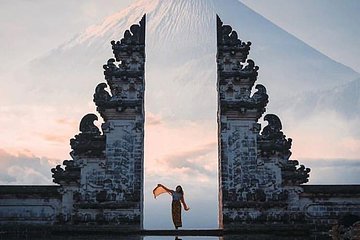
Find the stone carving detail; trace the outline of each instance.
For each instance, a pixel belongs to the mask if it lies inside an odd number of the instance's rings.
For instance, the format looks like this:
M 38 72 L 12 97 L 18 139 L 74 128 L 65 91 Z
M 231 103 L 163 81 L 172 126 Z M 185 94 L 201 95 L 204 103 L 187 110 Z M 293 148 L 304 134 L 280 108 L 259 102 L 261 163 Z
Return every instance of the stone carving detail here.
M 52 169 L 51 169 L 53 180 L 53 182 L 60 184 L 65 187 L 69 185 L 79 185 L 81 181 L 81 170 L 83 166 L 84 159 L 101 158 L 105 156 L 105 136 L 101 134 L 100 129 L 93 123 L 99 118 L 94 114 L 86 114 L 82 119 L 79 125 L 80 133 L 70 140 L 70 144 L 73 151 L 69 154 L 72 156 L 73 160 L 66 160 L 62 163 L 65 167 L 64 169 L 59 165 Z
M 263 85 L 259 84 L 258 83 L 255 87 L 256 90 L 257 88 L 257 92 L 255 92 L 251 99 L 254 104 L 259 108 L 265 108 L 268 102 L 268 96 L 266 90 L 266 89 Z
M 292 140 L 290 137 L 288 140 L 281 130 L 282 130 L 282 125 L 280 119 L 276 115 L 272 114 L 267 114 L 263 119 L 269 123 L 263 130 L 260 136 L 258 141 L 260 156 L 265 158 L 276 157 L 279 159 L 279 164 L 281 165 L 282 175 L 282 183 L 286 185 L 299 185 L 308 182 L 309 174 L 310 170 L 303 165 L 297 166 L 299 165 L 298 161 L 294 160 L 288 160 L 291 155 L 291 150 Z
M 253 84 L 249 87 L 253 87 L 252 86 L 256 80 L 258 75 L 258 71 L 259 67 L 255 65 L 254 61 L 250 59 L 248 60 L 247 61 L 247 65 L 243 64 L 239 61 L 237 60 L 231 59 L 231 54 L 228 52 L 223 52 L 222 54 L 218 56 L 218 68 L 221 72 L 221 76 L 228 78 L 234 78 L 237 80 L 247 81 Z
M 93 96 L 93 100 L 96 106 L 97 106 L 97 110 L 100 114 L 103 118 L 104 117 L 103 113 L 108 109 L 115 108 L 119 111 L 121 111 L 125 108 L 121 107 L 122 103 L 121 99 L 113 99 L 109 93 L 104 89 L 108 87 L 106 83 L 100 83 L 96 88 Z
M 291 149 L 292 140 L 290 137 L 288 140 L 281 130 L 282 130 L 282 125 L 280 119 L 276 115 L 272 114 L 267 114 L 264 118 L 265 121 L 268 121 L 268 125 L 264 128 L 259 139 L 259 149 L 261 152 L 261 156 L 269 156 L 277 154 L 277 155 L 288 159 L 291 154 L 290 148 Z
M 227 100 L 221 102 L 221 106 L 223 111 L 230 110 L 239 110 L 243 112 L 249 109 L 257 109 L 259 113 L 265 112 L 265 108 L 268 102 L 268 96 L 266 92 L 266 88 L 260 84 L 256 85 L 257 92 L 254 93 L 253 96 L 250 96 L 250 91 L 246 88 L 240 88 L 240 86 L 235 86 L 230 82 L 224 86 L 220 86 L 221 91 L 220 95 L 220 99 Z
M 284 184 L 290 186 L 294 185 L 294 186 L 302 184 L 308 182 L 309 174 L 311 170 L 303 165 L 298 166 L 299 162 L 296 160 L 290 160 L 285 162 L 284 162 L 281 168 L 282 172 L 282 179 Z
M 131 60 L 122 60 L 118 65 L 114 64 L 117 62 L 116 61 L 113 57 L 107 61 L 107 64 L 103 65 L 105 78 L 109 81 L 110 80 L 114 77 L 126 77 L 128 76 L 135 77 L 139 76 L 139 72 L 144 70 L 144 65 L 141 57 L 135 55 L 131 57 Z
M 113 51 L 115 58 L 110 58 L 104 66 L 103 65 L 105 78 L 111 90 L 111 95 L 105 91 L 106 85 L 102 84 L 99 84 L 95 91 L 94 97 L 94 101 L 97 106 L 97 110 L 106 121 L 109 117 L 107 113 L 114 109 L 118 112 L 126 112 L 133 111 L 141 113 L 143 107 L 144 95 L 144 77 L 145 55 L 145 15 L 138 25 L 134 25 L 130 27 L 130 30 L 126 30 L 124 34 L 124 38 L 119 41 L 111 41 Z
M 256 140 L 253 135 L 250 135 L 247 133 L 248 129 L 241 126 L 235 126 L 231 126 L 227 134 L 225 134 L 229 136 L 226 144 L 227 148 L 228 166 L 228 173 L 230 177 L 229 182 L 228 190 L 225 199 L 232 201 L 242 201 L 248 197 L 257 187 L 258 182 L 253 176 L 256 169 Z
M 251 91 L 254 84 L 257 79 L 259 67 L 255 65 L 255 62 L 247 57 L 249 53 L 251 42 L 245 43 L 238 39 L 237 31 L 233 31 L 231 27 L 222 23 L 219 17 L 217 17 L 218 35 L 218 51 L 217 55 L 218 75 L 219 97 L 220 100 L 219 105 L 223 113 L 230 111 L 237 112 L 244 115 L 247 112 L 251 112 L 259 118 L 264 111 L 268 101 L 268 96 L 266 92 L 266 88 L 262 85 L 258 84 L 255 89 L 259 90 L 251 97 Z
M 240 40 L 236 31 L 233 31 L 232 27 L 228 25 L 223 25 L 223 23 L 219 17 L 218 15 L 217 17 L 217 35 L 218 49 L 221 51 L 219 52 L 223 51 L 230 52 L 233 60 L 234 59 L 243 62 L 246 60 L 249 53 L 251 42 L 246 43 Z
M 143 143 L 142 142 L 143 136 L 142 132 L 138 132 L 134 131 L 134 123 L 128 123 L 128 125 L 116 126 L 116 139 L 109 139 L 107 149 L 108 160 L 106 164 L 106 172 L 107 178 L 112 184 L 111 192 L 117 195 L 119 200 L 132 202 L 140 200 L 139 186 L 141 186 L 141 179 L 139 176 L 141 173 L 142 154 L 139 154 L 137 149 L 142 148 Z
M 104 155 L 105 147 L 105 136 L 101 135 L 99 129 L 94 123 L 95 120 L 98 120 L 98 117 L 94 114 L 87 114 L 81 119 L 79 130 L 80 128 L 81 133 L 77 135 L 72 139 L 71 138 L 70 143 L 72 150 L 71 155 L 74 157 L 86 156 L 90 157 L 99 156 L 99 157 Z
M 110 101 L 111 97 L 109 93 L 104 89 L 107 88 L 107 84 L 105 83 L 101 83 L 96 87 L 94 96 L 93 100 L 97 106 L 105 105 L 106 104 Z
M 82 119 L 80 123 L 79 129 L 83 135 L 84 134 L 99 135 L 100 135 L 100 131 L 96 125 L 95 126 L 94 121 L 98 120 L 98 117 L 94 114 L 86 114 Z
M 80 177 L 80 171 L 81 171 L 80 167 L 76 166 L 75 162 L 72 160 L 66 160 L 62 162 L 65 167 L 65 169 L 64 169 L 59 165 L 58 165 L 54 168 L 51 169 L 53 181 L 54 183 L 61 184 L 79 183 Z
M 124 34 L 124 38 L 119 41 L 111 41 L 113 52 L 117 61 L 121 61 L 122 59 L 127 58 L 129 52 L 134 53 L 134 52 L 139 53 L 144 59 L 145 55 L 145 23 L 145 19 L 146 21 L 145 14 L 139 23 L 139 25 L 135 24 L 130 27 L 130 30 L 126 30 Z

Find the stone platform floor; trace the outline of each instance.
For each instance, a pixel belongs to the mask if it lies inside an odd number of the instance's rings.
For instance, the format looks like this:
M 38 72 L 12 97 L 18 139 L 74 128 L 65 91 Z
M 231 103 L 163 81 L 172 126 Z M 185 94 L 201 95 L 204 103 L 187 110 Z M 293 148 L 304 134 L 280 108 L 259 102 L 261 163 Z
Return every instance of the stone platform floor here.
M 329 238 L 309 238 L 311 235 L 311 230 L 308 225 L 265 225 L 261 224 L 257 225 L 252 224 L 250 225 L 245 224 L 232 229 L 193 229 L 163 230 L 131 229 L 125 227 L 113 226 L 101 226 L 95 225 L 89 226 L 73 225 L 51 226 L 44 227 L 34 226 L 33 227 L 15 226 L 8 227 L 0 226 L 0 240 L 5 239 L 24 239 L 24 237 L 28 239 L 115 239 L 173 239 L 177 236 L 181 239 L 221 239 L 219 240 L 241 239 L 325 239 Z M 327 236 L 326 232 L 323 233 Z

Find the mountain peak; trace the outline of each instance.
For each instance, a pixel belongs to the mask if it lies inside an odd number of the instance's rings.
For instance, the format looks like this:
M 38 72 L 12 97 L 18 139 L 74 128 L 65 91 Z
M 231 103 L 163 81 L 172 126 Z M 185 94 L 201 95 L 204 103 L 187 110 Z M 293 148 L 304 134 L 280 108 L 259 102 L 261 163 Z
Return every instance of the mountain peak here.
M 125 30 L 135 23 L 139 22 L 142 16 L 146 13 L 147 17 L 146 30 L 146 46 L 147 88 L 157 92 L 158 97 L 155 109 L 167 108 L 167 98 L 173 98 L 173 92 L 185 91 L 177 94 L 179 105 L 186 104 L 192 105 L 192 101 L 196 101 L 194 96 L 190 97 L 187 92 L 197 91 L 202 97 L 205 88 L 216 85 L 216 13 L 227 24 L 231 25 L 243 42 L 252 41 L 249 57 L 260 67 L 259 74 L 259 82 L 267 86 L 270 96 L 278 96 L 274 101 L 306 91 L 330 89 L 359 77 L 359 74 L 347 67 L 332 60 L 280 28 L 243 4 L 236 0 L 219 1 L 215 0 L 138 0 L 127 8 L 108 17 L 100 24 L 92 26 L 72 40 L 56 50 L 50 53 L 48 57 L 39 60 L 41 67 L 47 66 L 46 72 L 59 72 L 59 78 L 73 79 L 67 75 L 65 69 L 73 69 L 78 66 L 73 74 L 79 73 L 79 88 L 85 86 L 80 82 L 86 79 L 93 79 L 102 77 L 101 67 L 112 55 L 110 41 L 121 39 Z M 197 117 L 195 113 L 204 106 L 192 106 L 197 111 L 188 109 L 191 113 L 182 112 L 188 116 Z M 169 89 L 156 89 L 163 85 L 162 80 L 169 84 Z M 217 101 L 213 100 L 209 104 L 215 105 Z M 155 77 L 159 72 L 162 77 Z
M 158 38 L 166 38 L 163 40 L 171 40 L 171 38 L 185 38 L 182 40 L 187 40 L 189 34 L 198 36 L 198 41 L 206 41 L 214 35 L 214 29 L 209 37 L 208 32 L 208 28 L 214 28 L 215 24 L 215 17 L 217 13 L 221 15 L 227 11 L 225 5 L 234 5 L 241 6 L 242 9 L 251 10 L 237 0 L 226 0 L 221 2 L 214 0 L 169 0 L 165 1 L 159 0 L 138 0 L 126 8 L 107 17 L 102 23 L 93 25 L 89 27 L 66 45 L 66 47 L 72 46 L 86 42 L 91 42 L 91 39 L 102 36 L 108 36 L 110 32 L 117 32 L 110 35 L 114 38 L 121 38 L 118 34 L 122 32 L 129 26 L 137 22 L 145 14 L 147 14 L 148 23 L 147 27 L 147 31 L 156 34 Z M 165 25 L 167 28 L 163 29 Z

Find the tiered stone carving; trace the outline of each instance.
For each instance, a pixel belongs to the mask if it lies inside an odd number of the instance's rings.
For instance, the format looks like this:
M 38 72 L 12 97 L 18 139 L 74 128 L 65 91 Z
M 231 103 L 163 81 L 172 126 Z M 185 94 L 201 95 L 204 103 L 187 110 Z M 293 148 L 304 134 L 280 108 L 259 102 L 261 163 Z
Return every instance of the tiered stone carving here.
M 73 151 L 70 153 L 75 160 L 81 157 L 92 157 L 96 156 L 100 157 L 104 157 L 105 149 L 105 136 L 101 134 L 100 129 L 93 123 L 99 118 L 94 114 L 88 114 L 82 118 L 79 129 L 81 133 L 77 135 L 72 139 L 70 140 L 70 144 Z
M 93 100 L 104 122 L 101 127 L 102 131 L 93 123 L 99 118 L 94 114 L 87 114 L 80 122 L 80 133 L 70 140 L 72 160 L 64 161 L 65 170 L 59 165 L 52 169 L 54 183 L 60 184 L 63 198 L 62 214 L 58 217 L 60 223 L 83 223 L 120 224 L 126 226 L 132 225 L 136 228 L 142 228 L 143 202 L 143 183 L 144 127 L 144 83 L 145 47 L 145 15 L 138 25 L 134 25 L 124 33 L 124 38 L 117 42 L 111 41 L 114 57 L 108 60 L 104 67 L 105 82 L 98 84 L 93 95 Z
M 265 87 L 260 84 L 255 85 L 256 92 L 251 96 L 252 90 L 258 76 L 258 69 L 253 60 L 248 58 L 251 42 L 245 43 L 238 39 L 238 34 L 229 26 L 223 24 L 219 17 L 217 17 L 217 38 L 218 50 L 217 54 L 218 74 L 218 108 L 219 142 L 220 224 L 225 227 L 233 224 L 249 222 L 283 222 L 287 210 L 290 195 L 295 191 L 297 186 L 307 181 L 310 169 L 303 166 L 297 167 L 298 162 L 289 160 L 292 140 L 287 138 L 283 133 L 280 119 L 275 114 L 268 114 L 263 118 L 269 123 L 261 132 L 261 125 L 257 122 L 264 112 L 269 99 Z
M 54 183 L 61 184 L 70 184 L 72 183 L 79 184 L 80 178 L 80 174 L 81 170 L 79 166 L 77 166 L 73 160 L 66 160 L 62 162 L 65 167 L 65 169 L 64 169 L 59 165 L 58 165 L 54 168 L 51 169 L 53 180 Z
M 280 119 L 276 115 L 272 114 L 267 114 L 264 118 L 264 120 L 268 121 L 268 125 L 264 128 L 258 140 L 259 144 L 260 157 L 265 159 L 276 158 L 279 160 L 279 164 L 281 168 L 282 178 L 282 183 L 285 185 L 299 185 L 308 182 L 309 175 L 310 169 L 302 165 L 298 166 L 299 162 L 296 160 L 289 160 L 291 153 L 290 148 L 291 150 L 292 140 L 290 137 L 288 140 L 281 130 L 282 130 L 282 125 Z

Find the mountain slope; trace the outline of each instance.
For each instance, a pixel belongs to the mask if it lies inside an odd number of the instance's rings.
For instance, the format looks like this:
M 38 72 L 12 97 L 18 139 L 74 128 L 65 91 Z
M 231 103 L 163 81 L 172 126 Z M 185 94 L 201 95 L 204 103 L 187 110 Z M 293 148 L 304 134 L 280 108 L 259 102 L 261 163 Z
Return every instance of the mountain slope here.
M 344 120 L 353 120 L 360 119 L 359 111 L 360 109 L 360 78 L 351 81 L 335 87 L 330 89 L 325 90 L 309 91 L 292 97 L 291 101 L 288 99 L 279 102 L 279 106 L 276 106 L 282 111 L 291 111 L 293 116 L 303 119 L 321 112 L 334 112 L 338 114 L 344 118 Z
M 276 26 L 241 3 L 235 0 L 218 1 L 212 0 L 171 0 L 167 1 L 155 0 L 150 1 L 140 0 L 126 9 L 107 18 L 102 24 L 90 27 L 71 41 L 57 48 L 46 56 L 33 62 L 31 66 L 31 75 L 36 77 L 39 83 L 34 93 L 34 99 L 42 100 L 42 93 L 49 91 L 52 95 L 51 99 L 55 101 L 64 100 L 73 101 L 81 96 L 91 96 L 94 87 L 102 78 L 102 65 L 108 58 L 112 57 L 110 41 L 120 39 L 124 30 L 140 19 L 143 14 L 147 14 L 147 103 L 147 109 L 156 112 L 164 112 L 169 116 L 174 115 L 172 104 L 178 106 L 188 106 L 180 115 L 185 118 L 197 118 L 198 113 L 202 112 L 209 116 L 214 113 L 216 106 L 216 93 L 214 88 L 216 83 L 216 70 L 215 57 L 216 53 L 215 24 L 215 13 L 219 14 L 225 23 L 232 25 L 244 41 L 252 41 L 252 47 L 250 55 L 260 67 L 259 81 L 267 87 L 272 101 L 285 96 L 289 96 L 311 90 L 330 89 L 359 77 L 359 74 L 349 68 L 330 59 Z M 201 109 L 191 103 L 196 99 L 200 100 Z M 33 87 L 32 81 L 28 87 Z M 174 93 L 177 98 L 173 99 Z

